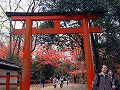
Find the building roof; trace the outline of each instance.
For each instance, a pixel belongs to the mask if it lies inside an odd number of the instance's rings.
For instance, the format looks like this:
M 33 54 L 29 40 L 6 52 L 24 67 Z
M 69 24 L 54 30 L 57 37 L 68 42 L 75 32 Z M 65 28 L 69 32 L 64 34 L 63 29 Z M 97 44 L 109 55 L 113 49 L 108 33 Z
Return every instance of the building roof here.
M 8 17 L 15 16 L 45 16 L 48 15 L 46 16 L 57 15 L 94 15 L 92 14 L 97 15 L 102 15 L 106 13 L 108 11 L 88 11 L 84 12 L 33 12 L 35 13 L 31 12 L 6 12 L 6 14 Z
M 16 63 L 2 59 L 0 59 L 0 69 L 3 69 L 16 71 L 21 69 L 21 67 L 14 64 Z

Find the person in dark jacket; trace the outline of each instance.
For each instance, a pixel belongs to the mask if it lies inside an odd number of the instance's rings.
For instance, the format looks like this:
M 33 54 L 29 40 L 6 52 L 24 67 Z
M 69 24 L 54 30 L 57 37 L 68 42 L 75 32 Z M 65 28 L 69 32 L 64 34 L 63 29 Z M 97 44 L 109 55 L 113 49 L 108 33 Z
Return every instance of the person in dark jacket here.
M 101 72 L 97 75 L 95 77 L 92 83 L 93 83 L 92 87 L 93 85 L 93 90 L 112 90 L 112 84 L 110 79 L 107 73 L 108 71 L 108 69 L 106 65 L 103 65 L 101 69 Z
M 76 85 L 76 75 L 74 75 L 74 81 Z
M 42 76 L 41 83 L 43 84 L 43 88 L 45 83 L 45 78 L 43 77 Z
M 111 70 L 109 70 L 108 73 L 110 79 L 112 83 L 112 89 L 115 90 L 119 90 L 119 85 L 118 81 L 114 75 L 113 71 Z

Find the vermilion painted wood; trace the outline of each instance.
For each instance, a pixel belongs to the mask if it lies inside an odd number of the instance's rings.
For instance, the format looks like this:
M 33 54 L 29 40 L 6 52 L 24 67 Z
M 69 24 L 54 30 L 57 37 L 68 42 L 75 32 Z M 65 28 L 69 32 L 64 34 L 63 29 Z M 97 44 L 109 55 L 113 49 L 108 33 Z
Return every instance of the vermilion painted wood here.
M 85 56 L 86 68 L 87 74 L 86 72 L 87 78 L 88 90 L 92 90 L 92 82 L 94 75 L 94 68 L 92 52 L 91 44 L 90 39 L 90 33 L 97 32 L 102 32 L 102 28 L 100 27 L 95 27 L 89 26 L 88 21 L 88 20 L 95 19 L 99 17 L 98 15 L 52 15 L 44 16 L 46 15 L 40 16 L 14 16 L 14 15 L 10 18 L 14 21 L 26 21 L 26 29 L 24 28 L 20 30 L 13 30 L 13 34 L 25 34 L 24 49 L 23 60 L 22 77 L 22 82 L 21 89 L 19 90 L 30 90 L 30 72 L 31 56 L 31 42 L 32 34 L 59 34 L 64 33 L 62 34 L 73 33 L 83 33 L 84 43 Z M 43 20 L 53 20 L 54 22 L 54 28 L 46 29 L 38 29 L 32 28 L 32 21 L 40 21 Z M 82 26 L 78 28 L 60 28 L 60 21 L 62 20 L 82 20 Z
M 83 33 L 83 27 L 78 27 L 80 28 L 52 28 L 44 29 L 40 29 L 32 28 L 32 34 L 70 34 Z M 94 27 L 90 26 L 89 28 L 89 32 L 92 33 L 101 33 L 102 31 L 102 27 Z M 25 34 L 25 30 L 27 29 L 23 28 L 21 29 L 13 29 L 12 33 L 15 34 Z
M 28 19 L 27 21 L 26 19 L 26 28 L 25 32 L 24 47 L 23 61 L 22 72 L 22 83 L 21 81 L 22 85 L 21 90 L 30 90 L 30 74 L 31 70 L 30 72 L 31 68 L 31 47 L 32 33 L 32 21 Z
M 19 90 L 22 90 L 22 76 L 20 74 L 20 79 Z
M 0 83 L 0 85 L 6 85 L 6 83 Z
M 46 20 L 82 20 L 82 18 L 87 18 L 91 20 L 91 19 L 95 19 L 100 17 L 97 15 L 54 15 L 52 16 L 13 16 L 10 18 L 14 21 L 24 21 L 28 19 L 32 20 L 33 21 Z
M 0 75 L 0 78 L 6 78 L 8 76 L 2 75 Z
M 20 78 L 20 75 L 10 75 L 10 77 L 13 77 Z
M 6 90 L 9 90 L 10 82 L 10 75 L 7 75 L 6 78 Z
M 21 75 L 0 75 L 0 78 L 5 78 L 6 80 L 6 82 L 4 83 L 0 83 L 0 85 L 5 85 L 6 86 L 6 90 L 7 90 L 11 89 L 8 87 L 11 85 L 19 85 L 20 86 L 20 90 L 21 90 L 21 83 L 22 79 L 21 81 Z M 10 82 L 10 78 L 14 78 L 12 77 L 19 78 L 20 79 L 20 83 L 12 83 Z
M 91 40 L 90 38 L 89 27 L 88 19 L 87 18 L 83 18 L 82 20 L 83 30 L 84 28 L 83 32 L 83 36 L 84 46 L 85 55 L 86 69 L 87 82 L 88 86 L 88 90 L 92 90 L 92 87 L 91 87 L 93 79 L 94 79 L 94 68 L 93 59 L 92 50 L 91 46 L 92 48 L 91 43 L 90 39 Z

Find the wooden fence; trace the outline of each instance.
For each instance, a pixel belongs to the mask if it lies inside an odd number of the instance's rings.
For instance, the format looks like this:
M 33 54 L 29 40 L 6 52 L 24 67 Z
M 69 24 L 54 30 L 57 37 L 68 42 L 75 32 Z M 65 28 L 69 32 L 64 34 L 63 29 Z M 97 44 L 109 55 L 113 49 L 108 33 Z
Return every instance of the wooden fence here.
M 7 74 L 9 75 L 0 75 L 0 78 L 5 79 L 6 79 L 6 82 L 0 82 L 0 87 L 2 85 L 6 86 L 6 90 L 10 90 L 10 85 L 16 85 L 20 87 L 19 90 L 21 90 L 21 75 L 11 75 Z M 17 78 L 18 79 L 17 83 L 11 82 L 10 83 L 10 78 Z

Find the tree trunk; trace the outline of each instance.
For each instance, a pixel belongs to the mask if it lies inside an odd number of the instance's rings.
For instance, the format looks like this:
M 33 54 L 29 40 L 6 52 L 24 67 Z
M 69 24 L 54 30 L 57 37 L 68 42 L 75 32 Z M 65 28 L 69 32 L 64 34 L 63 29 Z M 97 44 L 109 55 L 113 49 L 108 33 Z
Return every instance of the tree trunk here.
M 98 72 L 100 67 L 98 66 L 100 66 L 99 61 L 99 56 L 98 43 L 98 39 L 97 35 L 95 35 L 91 34 L 91 38 L 93 49 L 94 58 L 95 66 L 95 72 Z

